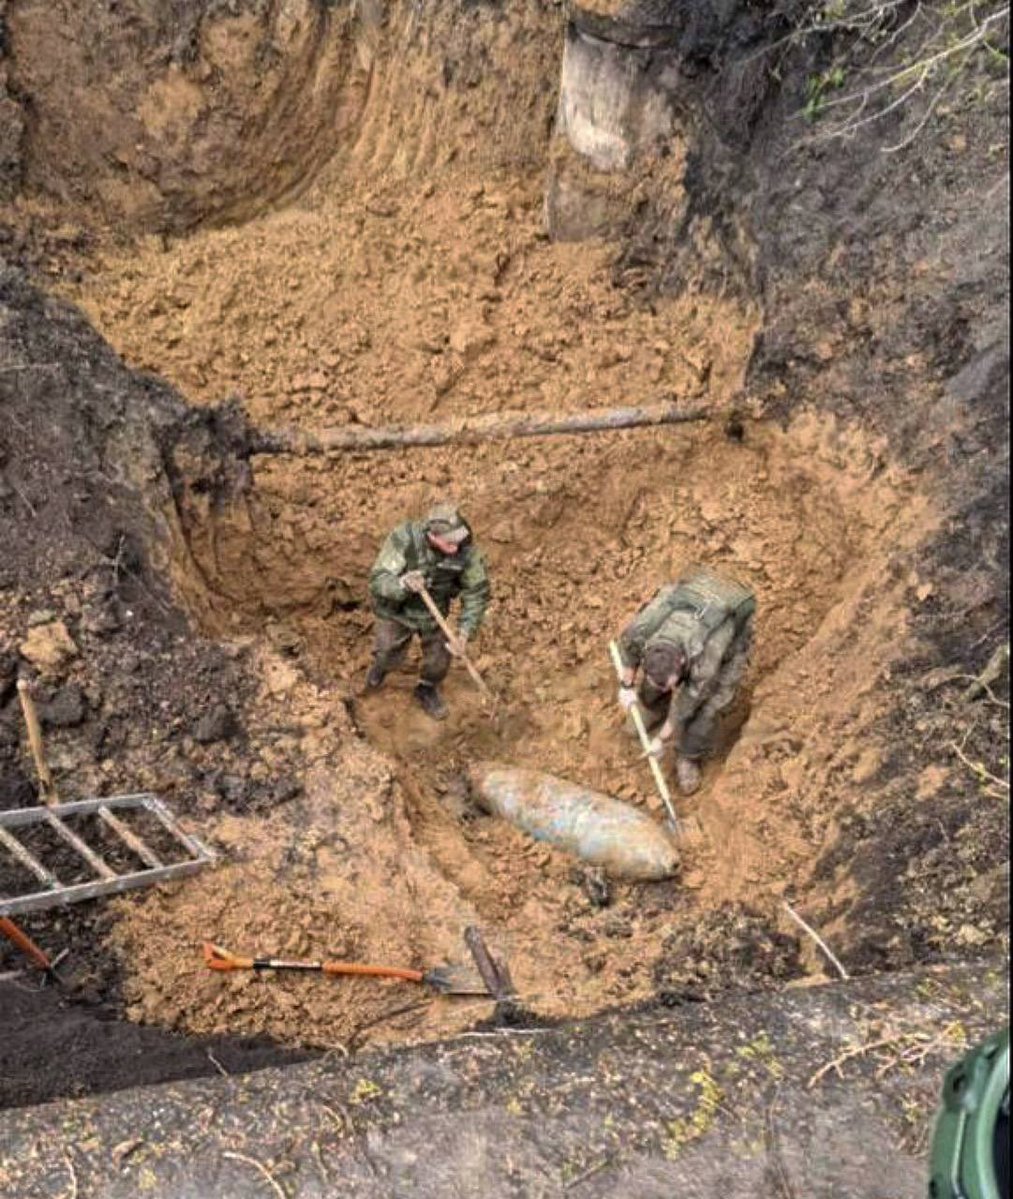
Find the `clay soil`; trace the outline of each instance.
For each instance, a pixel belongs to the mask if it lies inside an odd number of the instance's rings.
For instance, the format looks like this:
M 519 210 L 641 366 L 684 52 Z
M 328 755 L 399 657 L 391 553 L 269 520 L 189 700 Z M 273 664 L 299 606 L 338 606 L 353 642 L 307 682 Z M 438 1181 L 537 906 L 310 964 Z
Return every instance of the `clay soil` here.
M 916 622 L 934 587 L 919 574 L 918 549 L 943 526 L 938 493 L 907 468 L 883 435 L 833 417 L 830 402 L 774 425 L 743 394 L 764 312 L 686 278 L 676 299 L 619 286 L 614 243 L 553 244 L 544 236 L 541 108 L 502 134 L 509 152 L 480 162 L 466 148 L 478 122 L 487 141 L 505 115 L 490 81 L 458 106 L 415 107 L 411 75 L 393 95 L 381 75 L 355 92 L 366 111 L 356 137 L 285 199 L 277 179 L 261 204 L 231 210 L 243 223 L 127 240 L 105 230 L 59 274 L 59 287 L 134 370 L 158 373 L 198 408 L 230 401 L 256 430 L 457 421 L 498 411 L 565 411 L 675 399 L 711 418 L 671 428 L 462 448 L 322 456 L 253 454 L 238 473 L 209 483 L 199 447 L 182 440 L 151 471 L 172 514 L 168 579 L 186 620 L 119 570 L 123 541 L 103 540 L 106 585 L 61 581 L 52 601 L 86 652 L 58 677 L 39 679 L 47 703 L 67 703 L 66 686 L 82 687 L 88 711 L 137 709 L 136 735 L 112 718 L 96 743 L 50 720 L 62 781 L 79 794 L 148 787 L 162 793 L 221 857 L 218 866 L 182 883 L 136 894 L 58 926 L 96 961 L 93 991 L 145 1031 L 268 1039 L 283 1047 L 349 1053 L 369 1044 L 460 1034 L 493 1014 L 488 1001 L 433 997 L 400 983 L 207 971 L 199 947 L 208 938 L 244 954 L 368 959 L 421 967 L 467 960 L 462 931 L 476 923 L 508 962 L 529 1019 L 561 1019 L 637 1002 L 703 1000 L 723 990 L 821 981 L 827 966 L 782 911 L 790 899 L 828 934 L 854 970 L 870 967 L 845 917 L 858 891 L 846 828 L 887 762 L 883 743 L 869 735 L 897 706 L 888 684 L 916 643 Z M 679 804 L 698 834 L 684 844 L 680 877 L 647 886 L 612 882 L 605 897 L 576 861 L 477 811 L 460 783 L 467 765 L 486 758 L 544 770 L 620 797 L 661 819 L 660 800 L 616 705 L 606 643 L 660 584 L 700 560 L 754 586 L 760 603 L 754 661 L 699 794 Z M 434 725 L 411 702 L 414 662 L 374 696 L 361 694 L 373 627 L 365 581 L 379 542 L 394 523 L 449 495 L 461 503 L 489 560 L 494 594 L 475 660 L 499 697 L 502 723 L 492 725 L 462 670 L 448 680 L 449 720 Z M 905 767 L 922 809 L 966 783 L 966 767 L 951 755 L 943 765 Z M 110 607 L 123 624 L 127 608 L 145 622 L 129 653 L 96 621 Z M 919 927 L 918 959 L 938 957 L 960 918 L 929 931 L 935 907 Z M 26 593 L 5 610 L 20 638 L 39 616 Z M 989 943 L 1002 929 L 975 919 L 963 949 Z M 917 873 L 922 847 L 896 856 Z M 215 709 L 220 727 L 200 728 L 197 717 Z M 511 59 L 507 35 L 498 27 L 496 53 Z
M 656 995 L 699 997 L 732 984 L 766 985 L 820 970 L 775 910 L 779 897 L 801 884 L 828 829 L 830 813 L 775 806 L 821 675 L 809 669 L 814 639 L 835 648 L 835 630 L 880 565 L 876 546 L 915 537 L 930 525 L 930 511 L 899 472 L 882 472 L 879 449 L 814 422 L 787 431 L 724 429 L 751 348 L 757 315 L 731 303 L 692 297 L 642 305 L 611 286 L 607 245 L 553 246 L 541 234 L 537 177 L 477 182 L 465 172 L 415 184 L 383 182 L 336 197 L 327 177 L 296 205 L 242 226 L 104 259 L 74 296 L 132 365 L 161 371 L 192 399 L 209 403 L 235 394 L 261 429 L 430 421 L 510 409 L 563 411 L 676 397 L 715 413 L 716 425 L 468 448 L 322 458 L 255 456 L 250 489 L 231 506 L 190 499 L 187 560 L 177 562 L 177 585 L 209 632 L 255 649 L 262 686 L 258 719 L 283 731 L 275 769 L 297 772 L 302 795 L 272 812 L 207 818 L 202 831 L 223 851 L 224 865 L 170 893 L 122 902 L 110 938 L 122 961 L 130 1017 L 193 1032 L 265 1032 L 285 1043 L 330 1047 L 450 1033 L 489 1013 L 488 1004 L 420 998 L 388 984 L 209 974 L 195 950 L 205 935 L 241 951 L 428 963 L 463 959 L 462 928 L 477 922 L 509 961 L 527 1009 L 543 1017 L 574 1016 Z M 607 907 L 591 901 L 578 863 L 473 810 L 459 784 L 467 763 L 489 758 L 552 771 L 659 813 L 661 804 L 616 708 L 607 641 L 659 584 L 701 559 L 754 585 L 763 616 L 750 676 L 703 789 L 682 807 L 703 834 L 685 848 L 682 879 L 646 887 L 615 884 Z M 452 718 L 437 726 L 412 705 L 410 668 L 374 697 L 359 694 L 371 644 L 365 577 L 385 529 L 444 494 L 459 499 L 490 562 L 495 595 L 476 661 L 501 698 L 503 724 L 493 727 L 462 671 L 447 686 Z M 837 734 L 808 729 L 809 751 L 846 762 L 860 751 Z M 903 622 L 889 606 L 869 635 L 885 657 Z

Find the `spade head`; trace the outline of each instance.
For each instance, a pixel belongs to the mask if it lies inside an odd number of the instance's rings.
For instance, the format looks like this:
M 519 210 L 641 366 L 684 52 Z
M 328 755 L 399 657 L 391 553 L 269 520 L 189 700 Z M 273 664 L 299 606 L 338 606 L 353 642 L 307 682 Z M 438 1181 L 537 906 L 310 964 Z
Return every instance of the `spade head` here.
M 442 994 L 480 996 L 493 998 L 485 984 L 477 973 L 464 967 L 449 965 L 428 970 L 424 975 L 423 982 L 437 992 Z

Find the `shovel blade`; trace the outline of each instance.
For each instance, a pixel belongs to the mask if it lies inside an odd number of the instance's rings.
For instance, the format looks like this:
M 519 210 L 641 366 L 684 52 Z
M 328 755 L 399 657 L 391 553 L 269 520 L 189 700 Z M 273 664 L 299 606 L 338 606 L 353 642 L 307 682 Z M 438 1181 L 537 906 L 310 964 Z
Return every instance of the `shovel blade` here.
M 673 829 L 671 822 L 666 820 L 666 826 L 681 846 L 700 846 L 705 839 L 702 825 L 696 816 L 682 816 L 679 821 L 677 829 Z
M 464 967 L 449 965 L 435 968 L 426 972 L 423 979 L 424 984 L 440 994 L 478 996 L 493 998 L 485 984 L 478 974 Z

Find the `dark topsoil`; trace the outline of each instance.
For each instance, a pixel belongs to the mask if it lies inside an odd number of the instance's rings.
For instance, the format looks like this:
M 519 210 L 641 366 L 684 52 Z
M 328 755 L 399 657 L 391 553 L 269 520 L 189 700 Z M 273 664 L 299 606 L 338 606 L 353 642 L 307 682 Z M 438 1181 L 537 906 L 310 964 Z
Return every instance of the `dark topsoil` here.
M 615 268 L 617 284 L 634 261 L 641 287 L 672 290 L 692 222 L 710 214 L 730 227 L 725 278 L 762 296 L 767 320 L 749 375 L 749 401 L 775 420 L 813 403 L 888 438 L 891 449 L 947 498 L 948 526 L 913 562 L 896 561 L 899 578 L 916 565 L 935 591 L 918 610 L 921 655 L 897 678 L 895 715 L 874 737 L 892 749 L 869 788 L 875 804 L 841 816 L 843 836 L 823 863 L 829 877 L 838 861 L 850 862 L 860 893 L 843 915 L 850 934 L 849 962 L 870 970 L 961 956 L 1005 933 L 1008 872 L 1005 805 L 987 796 L 972 772 L 938 804 L 911 804 L 915 773 L 934 762 L 952 763 L 951 741 L 996 774 L 1005 774 L 1006 710 L 984 693 L 968 704 L 964 675 L 976 675 L 1008 637 L 1008 595 L 1003 568 L 1007 535 L 1005 202 L 1003 113 L 967 99 L 933 121 L 902 155 L 883 155 L 882 142 L 899 131 L 870 126 L 852 140 L 798 147 L 798 113 L 808 75 L 830 61 L 826 42 L 781 62 L 782 89 L 757 75 L 749 39 L 766 36 L 754 23 L 748 36 L 714 33 L 708 55 L 695 54 L 685 78 L 712 135 L 693 166 L 693 203 L 675 215 L 660 202 L 646 205 Z M 242 464 L 212 418 L 192 413 L 162 382 L 128 371 L 79 314 L 41 294 L 24 275 L 47 256 L 21 229 L 0 273 L 0 787 L 4 805 L 32 803 L 36 797 L 21 744 L 14 680 L 35 674 L 17 650 L 33 622 L 62 618 L 81 653 L 56 678 L 36 680 L 59 785 L 83 778 L 106 794 L 152 786 L 181 811 L 244 810 L 287 798 L 249 775 L 259 747 L 247 732 L 244 708 L 252 691 L 243 647 L 205 642 L 174 604 L 165 581 L 180 486 L 173 448 L 185 442 L 189 489 L 210 492 L 243 484 Z M 215 1070 L 207 1049 L 230 1071 L 291 1056 L 239 1043 L 199 1043 L 118 1022 L 117 963 L 95 953 L 101 904 L 23 921 L 48 949 L 73 948 L 68 970 L 83 983 L 84 1002 L 0 985 L 0 1019 L 11 1033 L 0 1048 L 0 1106 Z M 674 946 L 672 975 L 658 976 L 659 997 L 671 1003 L 710 995 L 674 966 L 686 946 Z M 751 984 L 749 919 L 729 919 L 746 939 L 728 978 Z M 872 297 L 882 317 L 874 336 L 853 296 Z M 742 227 L 759 248 L 754 261 L 740 261 Z M 1009 699 L 1006 670 L 992 684 L 996 699 Z M 0 947 L 0 973 L 17 960 Z
M 32 680 L 57 788 L 65 799 L 156 788 L 178 812 L 260 808 L 290 796 L 291 784 L 249 778 L 258 749 L 245 732 L 243 710 L 252 689 L 242 650 L 201 639 L 172 601 L 166 583 L 164 552 L 172 533 L 173 493 L 164 460 L 174 444 L 201 442 L 200 423 L 162 383 L 130 374 L 78 313 L 43 296 L 15 269 L 0 267 L 0 412 L 0 792 L 5 807 L 39 802 L 27 758 L 15 684 L 18 676 Z M 17 922 L 50 953 L 72 950 L 61 969 L 70 989 L 40 988 L 32 970 L 0 986 L 0 1018 L 11 1033 L 0 1049 L 0 1106 L 215 1071 L 209 1052 L 230 1072 L 306 1057 L 244 1038 L 196 1040 L 121 1022 L 117 962 L 98 946 L 105 909 L 100 901 L 21 918 Z M 54 674 L 41 678 L 17 648 L 32 626 L 58 617 L 64 622 L 80 653 Z M 22 958 L 2 941 L 0 974 L 27 966 Z M 199 485 L 211 489 L 221 483 L 218 465 Z M 67 860 L 48 858 L 59 874 Z
M 0 1117 L 0 1177 L 23 1199 L 66 1199 L 70 1175 L 80 1194 L 129 1199 L 144 1191 L 163 1197 L 266 1195 L 265 1171 L 280 1190 L 303 1198 L 485 1195 L 491 1199 L 635 1196 L 639 1199 L 789 1199 L 925 1199 L 925 1154 L 943 1075 L 960 1051 L 941 1031 L 958 1027 L 973 1045 L 990 1032 L 1004 993 L 1001 965 L 924 968 L 758 998 L 742 994 L 680 1013 L 624 1011 L 557 1028 L 502 1032 L 345 1059 L 338 1057 L 239 1079 L 215 1077 L 161 1086 L 155 1097 L 136 1091 L 7 1113 Z M 829 1065 L 851 1049 L 838 1077 Z

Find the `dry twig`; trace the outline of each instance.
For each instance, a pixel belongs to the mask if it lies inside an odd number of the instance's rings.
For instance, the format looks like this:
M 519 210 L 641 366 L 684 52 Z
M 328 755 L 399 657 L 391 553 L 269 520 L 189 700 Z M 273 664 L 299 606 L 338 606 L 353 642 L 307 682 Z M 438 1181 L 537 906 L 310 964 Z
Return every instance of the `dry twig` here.
M 38 514 L 37 510 L 30 500 L 25 492 L 18 483 L 11 479 L 9 479 L 10 485 L 28 509 L 33 519 L 37 518 Z
M 784 902 L 783 907 L 789 915 L 815 942 L 838 971 L 842 980 L 848 980 L 850 976 L 834 953 L 830 949 L 826 943 L 812 927 L 800 916 L 794 910 L 788 903 Z
M 807 1084 L 807 1089 L 811 1089 L 828 1073 L 832 1070 L 836 1072 L 839 1078 L 844 1079 L 840 1068 L 844 1063 L 854 1058 L 862 1056 L 878 1048 L 890 1045 L 897 1044 L 897 1034 L 892 1034 L 866 1043 L 851 1046 L 835 1058 L 825 1064 L 812 1075 Z
M 953 1021 L 934 1036 L 919 1029 L 902 1030 L 890 1029 L 882 1036 L 857 1044 L 850 1045 L 836 1057 L 819 1068 L 809 1079 L 807 1086 L 810 1090 L 832 1070 L 843 1080 L 841 1066 L 848 1061 L 865 1056 L 878 1050 L 890 1049 L 892 1053 L 881 1062 L 875 1075 L 878 1080 L 891 1070 L 901 1067 L 912 1067 L 921 1063 L 932 1053 L 947 1044 L 960 1046 L 965 1038 L 959 1021 Z
M 222 1156 L 226 1158 L 244 1163 L 255 1168 L 278 1196 L 282 1199 L 289 1199 L 285 1191 L 265 1165 L 256 1159 L 241 1153 L 233 1151 L 223 1151 Z
M 990 784 L 985 788 L 986 793 L 996 798 L 1000 798 L 1008 794 L 1010 788 L 1008 780 L 1003 779 L 989 771 L 981 762 L 975 762 L 954 742 L 950 742 L 950 747 L 958 758 L 976 775 L 980 782 Z
M 330 1175 L 324 1163 L 321 1147 L 318 1141 L 314 1140 L 311 1145 L 311 1148 L 320 1174 L 326 1186 L 330 1188 L 331 1180 Z
M 774 1114 L 777 1098 L 776 1094 L 765 1110 L 765 1138 L 768 1157 L 773 1161 L 776 1171 L 776 1179 L 781 1199 L 797 1199 L 796 1193 L 786 1169 L 780 1150 L 779 1140 L 774 1120 Z
M 79 1186 L 76 1171 L 68 1151 L 64 1149 L 63 1156 L 65 1164 L 70 1176 L 70 1181 L 67 1193 L 60 1199 L 77 1199 L 79 1191 Z
M 852 35 L 862 45 L 863 55 L 852 53 L 847 63 L 842 59 L 823 75 L 811 77 L 809 101 L 802 115 L 814 121 L 830 114 L 844 113 L 802 141 L 804 145 L 850 136 L 912 103 L 935 86 L 912 130 L 896 143 L 883 147 L 883 153 L 896 153 L 914 142 L 937 112 L 944 97 L 958 81 L 967 78 L 975 57 L 983 53 L 1008 71 L 1007 53 L 992 43 L 1008 20 L 1009 4 L 980 16 L 981 8 L 989 7 L 988 0 L 958 0 L 957 4 L 936 5 L 918 0 L 903 20 L 898 20 L 900 5 L 893 0 L 836 0 L 828 9 L 820 8 L 818 17 L 789 33 L 788 40 L 796 42 L 808 36 L 839 32 Z M 844 93 L 829 98 L 826 92 L 843 86 L 846 66 L 856 71 L 854 86 Z M 880 66 L 887 55 L 895 52 L 903 43 L 917 48 L 906 58 Z M 1001 87 L 1001 80 L 994 74 L 987 82 Z
M 564 1183 L 563 1189 L 568 1190 L 573 1189 L 598 1173 L 609 1165 L 612 1159 L 609 1155 L 605 1155 L 573 1178 Z

